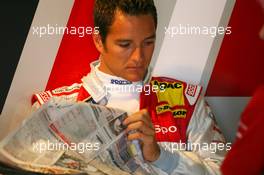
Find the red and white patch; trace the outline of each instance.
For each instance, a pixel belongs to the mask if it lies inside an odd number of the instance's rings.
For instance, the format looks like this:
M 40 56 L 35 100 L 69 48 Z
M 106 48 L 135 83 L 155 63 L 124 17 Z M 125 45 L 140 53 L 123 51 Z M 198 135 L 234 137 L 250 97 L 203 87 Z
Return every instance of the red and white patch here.
M 199 97 L 200 93 L 202 89 L 202 87 L 201 86 L 188 84 L 185 90 L 185 95 L 190 105 L 194 105 Z

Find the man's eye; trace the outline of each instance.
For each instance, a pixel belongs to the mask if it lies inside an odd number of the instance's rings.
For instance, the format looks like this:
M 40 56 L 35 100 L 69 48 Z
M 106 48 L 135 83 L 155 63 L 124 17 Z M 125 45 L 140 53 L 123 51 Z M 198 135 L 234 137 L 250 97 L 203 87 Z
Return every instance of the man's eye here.
M 129 47 L 130 44 L 128 43 L 121 43 L 117 45 L 120 45 L 118 46 L 125 48 Z
M 154 44 L 154 41 L 145 41 L 144 44 L 146 46 L 148 46 Z

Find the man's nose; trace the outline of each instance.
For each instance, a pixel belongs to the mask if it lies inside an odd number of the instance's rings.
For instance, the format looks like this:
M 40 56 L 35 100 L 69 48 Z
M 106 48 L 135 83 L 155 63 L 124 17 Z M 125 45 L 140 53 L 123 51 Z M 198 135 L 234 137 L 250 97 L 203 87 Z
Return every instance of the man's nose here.
M 133 52 L 131 56 L 132 61 L 134 61 L 138 66 L 140 63 L 143 59 L 143 49 L 140 47 L 136 47 Z

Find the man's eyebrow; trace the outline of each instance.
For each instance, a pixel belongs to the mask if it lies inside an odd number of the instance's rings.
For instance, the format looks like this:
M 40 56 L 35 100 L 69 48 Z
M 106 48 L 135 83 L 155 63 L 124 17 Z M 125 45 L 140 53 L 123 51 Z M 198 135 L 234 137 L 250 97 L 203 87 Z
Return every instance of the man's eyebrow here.
M 125 39 L 119 39 L 115 40 L 115 42 L 131 42 L 133 40 Z
M 151 39 L 155 39 L 156 38 L 156 34 L 154 34 L 146 38 L 144 39 L 146 40 Z
M 132 42 L 132 40 L 128 39 L 119 39 L 115 40 L 115 42 Z M 155 39 L 156 38 L 156 34 L 154 34 L 144 39 L 145 40 L 151 39 Z

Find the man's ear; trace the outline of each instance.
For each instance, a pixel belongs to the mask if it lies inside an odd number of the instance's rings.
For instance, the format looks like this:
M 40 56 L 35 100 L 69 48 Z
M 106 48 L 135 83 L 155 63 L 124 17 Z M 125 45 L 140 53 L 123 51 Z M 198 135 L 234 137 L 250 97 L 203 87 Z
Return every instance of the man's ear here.
M 260 38 L 263 40 L 264 40 L 264 24 L 263 24 L 261 29 L 259 33 Z
M 100 53 L 103 53 L 104 49 L 104 44 L 103 46 L 101 35 L 97 33 L 93 33 L 92 35 L 93 39 L 93 41 L 97 49 Z

